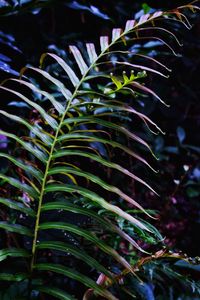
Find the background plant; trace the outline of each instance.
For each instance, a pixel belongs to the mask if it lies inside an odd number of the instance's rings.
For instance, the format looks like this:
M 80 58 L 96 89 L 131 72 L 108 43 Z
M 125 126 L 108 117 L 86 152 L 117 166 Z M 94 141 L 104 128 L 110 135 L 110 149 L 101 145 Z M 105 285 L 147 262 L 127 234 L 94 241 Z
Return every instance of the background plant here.
M 103 130 L 101 126 L 105 127 L 112 126 L 108 128 L 114 129 L 118 131 L 120 130 L 120 128 L 116 126 L 116 119 L 119 125 L 121 123 L 125 123 L 127 127 L 129 123 L 130 124 L 131 119 L 126 115 L 128 114 L 121 113 L 119 114 L 118 108 L 116 113 L 114 115 L 112 110 L 110 114 L 109 108 L 104 104 L 106 103 L 101 103 L 102 92 L 104 92 L 103 97 L 108 97 L 109 103 L 110 108 L 115 109 L 113 108 L 119 107 L 115 105 L 122 105 L 122 103 L 116 102 L 115 101 L 115 97 L 119 97 L 120 94 L 120 98 L 126 99 L 128 95 L 129 91 L 131 93 L 129 85 L 132 85 L 135 89 L 135 87 L 140 89 L 144 92 L 144 88 L 142 85 L 138 85 L 141 80 L 145 80 L 145 73 L 139 73 L 135 75 L 131 75 L 130 71 L 126 73 L 127 74 L 121 72 L 123 71 L 119 68 L 116 68 L 115 63 L 116 65 L 116 53 L 112 53 L 110 56 L 110 63 L 108 64 L 102 69 L 103 73 L 105 79 L 101 79 L 98 83 L 98 85 L 96 85 L 95 79 L 94 77 L 92 87 L 87 85 L 83 86 L 84 90 L 84 94 L 79 95 L 79 97 L 83 97 L 82 99 L 83 103 L 87 101 L 91 102 L 92 100 L 92 105 L 91 107 L 91 103 L 87 104 L 87 108 L 90 107 L 87 111 L 87 115 L 82 108 L 79 112 L 79 109 L 76 113 L 72 110 L 69 120 L 69 124 L 67 128 L 67 130 L 74 131 L 75 129 L 76 135 L 73 139 L 80 139 L 80 137 L 82 142 L 85 138 L 85 140 L 90 142 L 89 147 L 91 147 L 91 146 L 96 149 L 96 153 L 98 153 L 102 156 L 107 158 L 111 158 L 119 159 L 118 155 L 122 153 L 120 151 L 119 154 L 115 151 L 115 152 L 110 148 L 109 148 L 102 146 L 102 144 L 103 140 L 101 140 L 103 136 L 105 145 L 105 141 L 104 134 L 107 134 Z M 120 227 L 127 231 L 130 230 L 130 233 L 134 235 L 139 239 L 139 237 L 143 240 L 144 240 L 146 244 L 152 242 L 150 243 L 155 243 L 155 237 L 153 238 L 146 234 L 144 236 L 144 232 L 138 231 L 138 229 L 134 228 L 136 231 L 133 231 L 133 226 L 124 226 L 127 224 L 123 224 L 122 220 L 118 219 L 114 220 L 119 223 Z M 63 101 L 62 96 L 59 92 L 55 90 L 55 87 L 54 89 L 54 93 L 53 91 L 54 99 L 50 98 L 51 101 L 53 101 L 55 109 L 56 109 L 58 113 L 61 112 L 62 107 L 56 102 L 53 100 L 59 100 Z M 38 100 L 39 101 L 45 100 L 45 98 L 41 96 L 41 92 L 38 92 L 36 85 L 30 86 L 29 84 L 29 86 L 34 92 L 34 98 Z M 38 126 L 41 126 L 42 122 L 38 115 L 36 111 L 32 111 L 35 113 L 33 115 L 31 111 L 31 122 L 37 121 Z M 103 115 L 103 119 L 99 121 L 95 119 L 93 120 L 89 119 L 88 121 L 87 116 L 88 113 L 94 113 L 95 111 L 95 114 L 98 113 L 98 116 L 102 117 Z M 110 134 L 112 133 L 111 137 L 114 138 L 119 142 L 123 143 L 124 139 L 120 132 L 116 135 L 114 132 L 108 133 Z M 31 137 L 38 146 L 38 141 L 36 140 L 34 136 L 36 134 L 38 135 L 40 132 L 40 127 L 35 127 L 30 129 L 34 132 L 32 133 L 35 134 Z M 105 236 L 104 238 L 108 244 L 110 244 L 114 247 L 116 247 L 116 241 L 114 246 L 112 243 L 112 239 L 110 233 L 106 235 L 103 231 L 103 236 Z M 133 105 L 135 105 L 139 106 L 140 105 L 142 100 L 141 95 L 142 97 L 141 93 L 134 93 L 138 95 L 139 99 L 137 98 Z M 91 207 L 91 203 L 87 203 L 86 199 L 85 198 L 85 203 L 86 207 L 91 209 L 95 212 L 97 211 L 97 207 Z M 72 123 L 73 125 L 73 129 L 71 129 L 70 124 L 71 126 L 71 122 L 78 122 L 79 119 L 81 127 L 74 127 L 74 123 Z M 114 184 L 120 186 L 120 179 L 116 175 L 113 182 Z M 99 232 L 99 228 L 95 225 L 94 229 L 93 226 L 91 231 L 96 232 L 97 235 L 101 235 L 101 232 Z M 122 59 L 121 65 L 122 64 L 123 65 L 127 63 L 127 57 L 125 61 L 123 54 L 121 52 L 120 55 L 120 59 Z M 82 136 L 84 135 L 77 134 L 76 130 L 80 131 L 80 129 L 83 133 L 85 130 L 88 135 L 88 133 L 90 134 L 86 137 Z M 51 126 L 53 126 L 52 119 L 49 119 L 48 116 L 43 114 L 45 113 L 42 110 L 42 115 L 46 118 L 48 118 L 47 120 L 48 124 L 50 122 Z M 74 202 L 74 201 L 78 202 L 75 204 L 80 205 L 80 200 L 83 200 L 82 199 L 73 197 L 73 198 L 69 200 Z M 68 168 L 68 172 L 73 172 L 72 174 L 76 174 L 80 175 L 80 171 L 76 170 L 70 170 L 70 168 Z M 98 179 L 90 176 L 90 178 L 88 174 L 85 174 L 85 177 L 89 180 L 89 179 L 94 181 L 96 180 L 97 181 Z M 110 76 L 110 69 L 112 68 L 112 64 L 115 66 L 115 70 L 116 74 L 111 74 Z M 86 222 L 88 227 L 91 222 L 91 220 L 86 219 L 82 219 L 81 222 L 82 223 Z M 54 111 L 49 111 L 52 116 L 57 120 L 59 119 L 59 116 L 56 116 Z M 88 53 L 91 59 L 93 55 L 94 57 L 94 51 L 90 52 L 91 50 L 88 49 Z M 20 178 L 24 180 L 28 180 L 29 181 L 31 179 L 26 179 L 26 177 L 22 174 L 20 174 Z M 62 84 L 61 86 L 61 81 L 55 83 L 60 85 L 58 86 L 62 89 L 63 94 L 64 92 Z M 141 132 L 141 126 L 140 128 L 141 125 L 137 122 L 138 123 L 134 123 Z M 114 123 L 109 124 L 110 120 L 109 118 L 112 116 L 113 119 L 114 117 Z M 97 121 L 97 126 L 93 127 L 89 127 L 91 122 L 95 124 Z M 81 68 L 82 73 L 84 72 L 84 68 L 85 66 L 82 61 Z M 90 97 L 94 94 L 94 86 L 95 88 L 95 92 L 98 91 L 99 95 Z M 49 109 L 49 105 L 45 102 L 43 105 L 44 105 L 45 109 Z M 109 138 L 106 142 L 112 144 L 110 145 L 116 147 L 116 144 L 110 142 Z M 78 143 L 80 141 L 76 141 L 76 147 L 84 147 Z M 98 73 L 93 74 L 93 76 L 97 77 L 99 73 L 99 69 L 95 69 Z M 128 163 L 131 161 L 126 158 L 129 156 L 124 156 L 124 160 Z M 111 175 L 108 173 L 104 175 L 108 180 Z M 69 179 L 73 181 L 71 182 L 75 182 L 75 179 L 70 175 Z M 113 39 L 115 34 L 116 35 L 117 35 L 119 31 L 118 32 L 117 30 L 113 32 Z M 98 136 L 94 136 L 93 132 L 90 130 L 95 130 Z M 60 182 L 64 180 L 65 183 L 65 179 L 61 176 L 61 178 L 58 178 Z M 16 215 L 11 217 L 14 219 L 10 219 L 14 222 L 15 222 Z M 63 72 L 63 78 L 66 83 L 66 76 Z M 102 172 L 102 170 L 97 170 L 97 174 L 103 173 Z M 84 116 L 81 120 L 81 118 L 78 119 L 79 116 L 80 118 L 80 114 L 83 114 Z M 48 126 L 44 124 L 46 130 L 50 130 Z M 74 58 L 78 58 L 81 59 L 81 57 L 78 52 L 78 54 L 79 55 Z M 143 118 L 145 118 L 146 117 L 142 114 L 138 115 Z M 45 138 L 45 142 L 47 142 L 47 140 L 45 136 L 41 136 L 41 133 L 40 136 L 41 137 Z M 58 285 L 62 283 L 60 281 L 59 283 L 60 278 L 56 279 L 58 280 Z M 100 212 L 104 215 L 107 212 L 105 211 Z M 50 97 L 50 96 L 46 94 L 47 95 L 42 95 L 48 98 Z M 48 76 L 47 73 L 43 73 L 42 75 Z M 57 65 L 54 74 L 57 72 L 58 68 L 57 69 Z M 133 211 L 133 213 L 137 215 L 137 211 Z M 154 235 L 158 233 L 154 229 Z M 127 255 L 129 261 L 131 255 Z M 76 50 L 76 48 L 72 48 L 71 51 Z M 134 254 L 133 252 L 133 257 L 138 257 Z M 2 134 L 4 136 L 6 135 L 3 131 Z M 145 149 L 140 149 L 141 152 L 145 151 L 143 150 Z M 70 258 L 70 264 L 72 261 L 71 256 Z M 24 283 L 26 284 L 22 283 L 25 285 L 25 290 L 27 282 Z M 102 66 L 100 65 L 96 67 L 100 68 Z M 126 131 L 124 131 L 125 133 L 131 135 Z M 108 215 L 111 219 L 112 221 L 112 216 Z M 56 291 L 54 289 L 54 293 L 57 292 L 58 293 L 57 289 Z M 50 67 L 49 72 L 53 69 Z M 40 143 L 39 147 L 41 148 L 42 145 Z M 25 155 L 24 159 L 27 160 L 27 158 Z M 75 164 L 79 163 L 80 164 L 81 163 L 76 161 Z M 99 182 L 100 186 L 103 182 Z M 115 272 L 119 272 L 116 268 Z M 139 39 L 138 38 L 137 34 L 135 38 Z M 123 49 L 123 46 L 120 46 L 121 49 Z M 27 108 L 27 112 L 29 115 L 28 110 L 28 106 Z M 130 141 L 129 143 L 129 147 L 131 146 Z M 157 235 L 157 236 L 160 240 L 160 236 Z M 52 243 L 52 244 L 55 248 L 55 244 Z M 122 251 L 122 244 L 121 247 L 120 251 Z M 96 111 L 97 106 L 98 107 L 97 113 Z M 23 132 L 23 136 L 25 134 L 24 130 Z M 137 167 L 136 172 L 138 168 L 138 164 L 137 163 Z M 51 218 L 50 214 L 47 216 Z M 144 152 L 147 157 L 149 156 Z M 13 184 L 15 183 L 16 186 L 16 183 L 14 180 Z M 41 83 L 41 85 L 42 85 L 46 83 Z M 104 109 L 103 111 L 102 109 L 102 105 Z M 37 111 L 38 107 L 35 107 Z M 96 164 L 94 168 L 97 168 Z M 37 178 L 39 174 L 37 172 Z M 121 204 L 123 208 L 123 203 L 121 203 Z M 41 283 L 35 283 L 38 285 Z M 20 294 L 22 294 L 22 291 L 20 291 Z M 78 60 L 80 66 L 80 59 L 79 61 Z M 81 173 L 83 177 L 84 174 L 82 173 Z M 20 287 L 19 283 L 17 286 Z M 132 51 L 136 49 L 131 49 Z M 129 153 L 130 155 L 130 149 L 129 151 L 128 155 Z M 91 156 L 93 154 L 90 154 L 90 158 Z M 17 165 L 21 167 L 23 166 L 19 165 Z M 154 68 L 151 70 L 154 71 Z M 37 298 L 37 292 L 35 295 L 36 295 Z M 130 41 L 126 41 L 127 43 Z M 144 67 L 141 69 L 145 69 Z M 61 71 L 61 75 L 62 77 L 62 73 Z M 40 108 L 40 112 L 41 114 L 41 110 Z M 65 131 L 62 133 L 66 133 Z M 28 171 L 32 171 L 34 170 L 30 170 Z M 118 190 L 118 194 L 119 196 L 119 192 Z M 41 74 L 41 72 L 39 69 L 38 72 L 39 70 Z M 22 105 L 22 101 L 21 104 L 19 105 Z M 123 109 L 127 109 L 127 106 L 126 108 Z M 115 124 L 115 127 L 111 127 L 114 126 Z M 60 195 L 57 196 L 61 197 Z M 113 50 L 116 51 L 116 49 Z M 131 59 L 131 57 L 128 58 Z M 132 137 L 134 137 L 133 134 Z M 71 183 L 70 180 L 69 183 Z M 153 228 L 150 229 L 153 230 Z M 50 247 L 49 244 L 48 247 Z M 42 287 L 37 288 L 38 289 Z M 140 80 L 139 82 L 137 81 Z M 111 105 L 112 102 L 112 107 Z M 33 124 L 32 122 L 31 125 Z M 5 140 L 4 143 L 5 145 Z M 4 178 L 5 180 L 5 175 Z M 125 211 L 125 206 L 124 209 Z M 108 222 L 107 225 L 108 227 Z M 72 229 L 72 224 L 71 227 Z M 80 257 L 80 252 L 79 255 Z M 74 259 L 73 262 L 74 264 Z M 78 117 L 77 116 L 78 113 Z

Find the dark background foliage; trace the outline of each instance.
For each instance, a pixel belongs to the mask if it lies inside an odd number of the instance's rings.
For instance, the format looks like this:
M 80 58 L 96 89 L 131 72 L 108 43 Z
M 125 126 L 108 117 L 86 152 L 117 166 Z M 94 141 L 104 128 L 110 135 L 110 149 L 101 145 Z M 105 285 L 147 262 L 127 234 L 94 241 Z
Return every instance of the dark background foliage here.
M 144 174 L 149 182 L 153 182 L 161 196 L 156 198 L 152 193 L 133 185 L 129 187 L 138 197 L 144 206 L 159 211 L 160 220 L 155 224 L 165 237 L 168 245 L 182 250 L 192 256 L 199 256 L 200 206 L 200 145 L 199 141 L 200 121 L 199 85 L 200 71 L 200 17 L 196 16 L 191 22 L 195 25 L 190 32 L 182 28 L 178 35 L 184 46 L 178 50 L 179 56 L 175 57 L 166 50 L 160 54 L 160 45 L 155 43 L 146 46 L 145 52 L 149 53 L 153 51 L 161 61 L 168 65 L 173 71 L 169 79 L 159 79 L 155 76 L 151 76 L 151 86 L 171 107 L 167 108 L 155 103 L 154 105 L 146 103 L 141 108 L 145 113 L 155 120 L 166 133 L 166 136 L 153 137 L 149 134 L 149 141 L 160 160 L 154 166 L 160 170 L 159 174 L 153 177 L 148 174 Z M 188 2 L 186 1 L 147 1 L 144 7 L 144 1 L 122 1 L 118 0 L 102 1 L 63 1 L 0 1 L 0 44 L 1 48 L 0 63 L 0 76 L 3 80 L 11 75 L 17 76 L 20 68 L 27 64 L 38 65 L 40 54 L 48 50 L 55 52 L 64 57 L 68 45 L 75 41 L 96 41 L 100 35 L 108 33 L 113 26 L 122 27 L 126 20 L 134 17 L 141 9 L 149 6 L 158 9 L 170 9 Z M 6 97 L 0 100 L 2 108 L 10 104 L 10 110 L 23 110 L 20 103 L 16 103 L 14 98 L 12 103 Z M 1 122 L 1 128 L 10 126 Z M 6 141 L 2 141 L 1 147 L 6 147 Z

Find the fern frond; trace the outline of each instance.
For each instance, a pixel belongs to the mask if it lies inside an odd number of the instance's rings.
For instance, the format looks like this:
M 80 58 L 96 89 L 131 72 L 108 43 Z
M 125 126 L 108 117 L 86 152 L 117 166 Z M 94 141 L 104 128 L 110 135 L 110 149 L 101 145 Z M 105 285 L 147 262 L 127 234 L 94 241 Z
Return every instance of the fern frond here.
M 140 38 L 137 33 L 152 27 L 145 27 L 159 19 L 180 21 L 187 27 L 191 26 L 181 11 L 185 8 L 194 9 L 193 5 L 187 5 L 176 10 L 143 15 L 138 21 L 128 20 L 124 29 L 114 27 L 111 38 L 104 36 L 100 37 L 100 54 L 93 43 L 86 44 L 85 57 L 75 44 L 69 47 L 71 58 L 68 62 L 52 53 L 43 54 L 40 60 L 41 68 L 28 67 L 22 68 L 20 79 L 5 80 L 0 89 L 13 95 L 26 103 L 38 116 L 38 123 L 0 110 L 1 116 L 22 125 L 26 133 L 23 137 L 1 130 L 0 134 L 5 136 L 18 146 L 17 154 L 0 153 L 0 157 L 8 160 L 12 167 L 7 174 L 0 174 L 3 186 L 0 203 L 8 213 L 8 217 L 0 222 L 0 227 L 6 235 L 15 234 L 24 236 L 18 243 L 14 237 L 8 248 L 6 245 L 0 252 L 0 260 L 4 261 L 18 256 L 22 271 L 16 262 L 13 267 L 20 271 L 0 273 L 0 280 L 21 282 L 27 278 L 27 298 L 34 291 L 47 294 L 59 299 L 74 299 L 74 295 L 69 295 L 64 287 L 51 287 L 52 283 L 50 274 L 55 273 L 60 277 L 78 281 L 93 290 L 96 294 L 108 299 L 118 299 L 106 288 L 101 286 L 88 276 L 68 266 L 68 259 L 64 265 L 59 264 L 55 258 L 58 253 L 64 257 L 69 254 L 99 273 L 103 273 L 114 283 L 116 275 L 114 269 L 109 271 L 113 262 L 117 269 L 125 268 L 127 273 L 135 274 L 129 260 L 121 255 L 119 249 L 115 250 L 103 236 L 105 232 L 127 241 L 138 250 L 146 253 L 133 238 L 138 229 L 150 236 L 156 236 L 155 231 L 136 215 L 127 212 L 122 206 L 127 202 L 148 216 L 152 217 L 131 195 L 111 183 L 108 177 L 95 171 L 96 165 L 102 170 L 116 171 L 121 180 L 125 181 L 131 179 L 143 185 L 155 193 L 157 193 L 146 181 L 135 174 L 124 165 L 123 161 L 115 162 L 112 154 L 117 149 L 124 155 L 130 156 L 155 171 L 145 158 L 127 145 L 127 140 L 142 152 L 147 150 L 155 156 L 147 142 L 137 134 L 129 130 L 120 119 L 124 115 L 134 115 L 145 125 L 153 127 L 158 131 L 163 132 L 153 121 L 123 100 L 123 92 L 130 99 L 139 93 L 147 93 L 164 104 L 163 100 L 153 91 L 144 85 L 144 78 L 150 73 L 166 77 L 164 73 L 154 68 L 135 62 L 128 45 Z M 48 57 L 61 68 L 67 78 L 65 84 L 59 79 L 42 68 Z M 83 215 L 90 224 L 95 224 L 99 231 L 84 227 L 84 223 L 75 224 L 69 219 L 70 214 Z M 46 90 L 23 75 L 29 73 L 34 74 L 46 83 Z M 116 225 L 120 218 L 129 224 L 133 230 L 133 237 Z M 45 100 L 45 106 L 34 101 L 34 93 L 38 93 Z M 155 60 L 140 54 L 145 61 L 152 61 L 169 72 L 167 67 Z M 174 33 L 164 28 L 156 27 L 154 31 L 163 31 L 178 41 Z M 51 86 L 59 92 L 59 98 L 50 92 Z M 113 61 L 111 57 L 114 52 L 120 59 Z M 72 236 L 71 243 L 66 240 L 66 233 Z M 122 50 L 127 59 L 123 61 L 120 57 Z M 77 65 L 78 73 L 72 68 L 73 62 Z M 100 257 L 105 257 L 106 264 L 102 264 Z M 47 276 L 50 286 L 44 286 Z M 173 50 L 170 45 L 163 40 L 161 41 Z M 99 215 L 101 210 L 105 211 L 105 215 Z M 41 282 L 36 285 L 35 277 Z M 132 71 L 138 70 L 142 71 L 136 74 Z M 86 187 L 81 179 L 88 183 Z M 7 188 L 8 194 L 3 193 Z

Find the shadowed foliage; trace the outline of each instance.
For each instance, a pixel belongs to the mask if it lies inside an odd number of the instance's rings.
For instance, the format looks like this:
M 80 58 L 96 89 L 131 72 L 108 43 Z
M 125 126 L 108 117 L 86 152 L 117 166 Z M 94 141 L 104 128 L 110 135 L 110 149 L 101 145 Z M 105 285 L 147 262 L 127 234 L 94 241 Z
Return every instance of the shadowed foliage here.
M 164 26 L 170 22 L 179 22 L 189 29 L 191 25 L 184 13 L 185 9 L 193 11 L 198 8 L 193 3 L 167 12 L 157 11 L 141 15 L 137 20 L 128 20 L 123 28 L 114 28 L 110 36 L 106 35 L 100 37 L 99 44 L 88 43 L 81 47 L 70 45 L 66 60 L 51 52 L 42 54 L 39 67 L 28 66 L 22 69 L 19 78 L 6 79 L 0 87 L 3 95 L 10 94 L 11 99 L 19 99 L 30 113 L 29 118 L 1 110 L 0 114 L 11 122 L 20 124 L 21 134 L 0 130 L 4 145 L 9 142 L 14 150 L 7 152 L 2 150 L 0 157 L 9 161 L 9 169 L 1 173 L 1 193 L 0 202 L 5 212 L 0 225 L 3 236 L 0 253 L 1 267 L 0 280 L 7 282 L 17 282 L 19 299 L 36 299 L 45 294 L 58 299 L 74 299 L 82 297 L 86 290 L 84 300 L 94 296 L 109 299 L 120 299 L 119 294 L 124 293 L 133 297 L 134 291 L 132 287 L 136 285 L 145 290 L 137 276 L 138 268 L 155 259 L 155 270 L 160 259 L 172 258 L 184 260 L 183 254 L 172 254 L 162 250 L 155 252 L 154 257 L 150 256 L 144 244 L 163 245 L 163 238 L 154 226 L 150 224 L 151 219 L 156 219 L 155 212 L 145 209 L 126 188 L 118 187 L 117 181 L 123 181 L 127 186 L 132 181 L 156 194 L 156 189 L 141 175 L 148 169 L 153 173 L 157 172 L 154 166 L 156 157 L 146 139 L 147 134 L 164 134 L 157 124 L 137 108 L 141 96 L 149 101 L 158 101 L 164 105 L 168 106 L 148 85 L 149 73 L 168 78 L 170 69 L 154 58 L 136 50 L 134 46 L 138 41 L 152 39 L 163 45 L 176 55 L 171 39 L 180 47 L 180 43 L 174 32 Z M 114 244 L 113 240 L 128 242 L 134 250 L 143 253 L 146 257 L 133 262 L 128 255 L 124 256 L 119 245 Z M 123 156 L 130 157 L 139 163 L 140 171 L 124 163 Z M 166 276 L 173 280 L 175 275 L 181 280 L 179 273 L 165 267 Z M 82 295 L 78 292 L 75 296 L 73 286 L 75 281 L 79 281 Z M 56 72 L 51 72 L 51 62 L 56 66 Z M 143 137 L 137 131 L 137 127 L 143 128 Z M 129 120 L 133 121 L 135 128 L 128 126 Z M 123 280 L 129 280 L 131 284 L 123 284 Z M 188 279 L 187 284 L 193 284 Z M 194 290 L 199 287 L 194 284 Z

